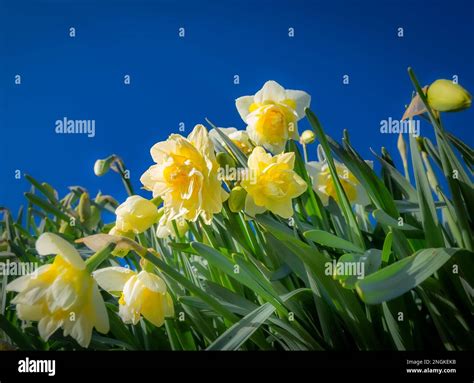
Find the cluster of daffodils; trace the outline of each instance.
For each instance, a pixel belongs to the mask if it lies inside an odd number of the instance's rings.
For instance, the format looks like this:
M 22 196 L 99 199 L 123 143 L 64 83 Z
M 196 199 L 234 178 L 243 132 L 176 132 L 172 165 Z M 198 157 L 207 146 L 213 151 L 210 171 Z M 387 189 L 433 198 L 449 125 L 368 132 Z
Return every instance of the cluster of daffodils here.
M 166 318 L 174 315 L 173 303 L 163 280 L 153 272 L 143 271 L 137 272 L 121 267 L 110 267 L 91 272 L 75 247 L 58 235 L 50 233 L 43 233 L 36 242 L 36 249 L 39 255 L 55 255 L 52 263 L 39 267 L 35 272 L 16 279 L 7 285 L 7 291 L 13 291 L 18 293 L 12 301 L 16 308 L 18 318 L 25 321 L 38 321 L 38 333 L 46 342 L 58 329 L 63 328 L 63 335 L 72 337 L 83 347 L 88 347 L 91 341 L 93 328 L 104 334 L 109 331 L 109 319 L 104 300 L 99 290 L 98 286 L 113 294 L 120 294 L 119 305 L 119 314 L 124 322 L 136 324 L 142 316 L 156 326 L 161 326 Z
M 153 193 L 152 201 L 137 195 L 131 196 L 116 209 L 116 222 L 109 235 L 133 239 L 154 226 L 158 237 L 183 236 L 189 228 L 188 223 L 199 221 L 204 224 L 211 224 L 214 215 L 219 214 L 226 202 L 232 212 L 244 212 L 249 218 L 268 211 L 287 220 L 294 215 L 293 200 L 305 192 L 309 186 L 295 171 L 295 152 L 284 152 L 287 141 L 299 139 L 297 122 L 304 117 L 304 110 L 309 106 L 310 96 L 303 91 L 287 90 L 274 81 L 269 81 L 255 95 L 238 98 L 235 105 L 247 128 L 241 131 L 234 128 L 223 128 L 209 132 L 203 125 L 196 125 L 187 138 L 174 133 L 165 141 L 155 144 L 151 149 L 151 157 L 155 163 L 140 178 L 144 188 Z M 8 285 L 8 290 L 18 292 L 13 301 L 17 308 L 18 318 L 27 321 L 38 321 L 38 329 L 42 338 L 46 340 L 61 327 L 65 336 L 70 335 L 82 346 L 87 347 L 91 340 L 93 328 L 102 333 L 109 332 L 109 321 L 103 297 L 98 287 L 117 298 L 120 316 L 125 323 L 135 325 L 142 317 L 157 327 L 162 326 L 166 318 L 174 315 L 173 301 L 163 280 L 148 267 L 142 267 L 141 272 L 121 267 L 109 267 L 91 271 L 74 247 L 56 234 L 45 233 L 38 240 L 36 245 L 39 255 L 56 254 L 53 262 L 41 267 L 36 273 L 16 279 Z M 237 182 L 231 182 L 219 176 L 218 148 L 226 149 L 226 141 L 221 137 L 222 133 L 240 150 L 247 163 L 241 164 L 247 176 Z M 312 181 L 313 188 L 325 204 L 330 198 L 337 199 L 334 184 L 325 159 L 320 157 L 318 162 L 307 162 L 306 166 Z M 348 198 L 355 203 L 363 203 L 364 193 L 357 180 L 343 164 L 336 163 L 336 169 Z M 304 145 L 314 142 L 314 133 L 306 131 L 301 138 Z
M 152 192 L 152 202 L 140 196 L 131 196 L 116 209 L 117 221 L 110 234 L 124 236 L 131 238 L 156 224 L 156 235 L 161 238 L 185 234 L 189 228 L 188 223 L 200 220 L 206 224 L 210 224 L 214 215 L 220 213 L 226 200 L 232 212 L 244 211 L 249 217 L 269 211 L 283 218 L 290 218 L 293 214 L 293 199 L 305 192 L 308 184 L 294 171 L 295 153 L 283 153 L 287 140 L 299 138 L 297 122 L 304 117 L 305 109 L 310 105 L 310 97 L 305 91 L 287 90 L 274 81 L 268 81 L 255 95 L 241 97 L 236 100 L 237 110 L 247 126 L 244 131 L 233 128 L 219 128 L 220 134 L 214 129 L 209 132 L 203 125 L 196 125 L 191 133 L 186 137 L 174 133 L 165 141 L 155 144 L 151 149 L 151 157 L 155 163 L 140 178 L 145 190 Z M 218 149 L 226 150 L 226 142 L 221 138 L 222 133 L 247 157 L 246 177 L 237 184 L 223 186 L 223 180 L 218 171 L 220 166 Z M 334 183 L 325 160 L 320 158 L 318 162 L 307 162 L 307 170 L 312 180 L 313 188 L 326 205 L 330 198 L 337 199 Z M 343 164 L 337 163 L 336 168 L 345 192 L 352 203 L 366 204 L 368 200 L 357 180 Z M 304 146 L 314 141 L 314 132 L 304 131 L 300 140 Z M 159 209 L 156 205 L 156 201 L 164 203 Z M 231 157 L 230 163 L 236 163 Z

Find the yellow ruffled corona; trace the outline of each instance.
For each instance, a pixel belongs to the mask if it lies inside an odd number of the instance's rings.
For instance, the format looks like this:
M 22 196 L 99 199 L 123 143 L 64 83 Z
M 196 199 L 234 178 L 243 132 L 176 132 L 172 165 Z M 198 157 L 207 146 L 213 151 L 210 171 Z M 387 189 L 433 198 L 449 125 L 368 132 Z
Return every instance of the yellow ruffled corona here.
M 152 166 L 142 175 L 141 180 L 146 189 L 152 191 L 154 197 L 162 197 L 164 204 L 164 213 L 160 220 L 160 226 L 166 226 L 168 222 L 180 218 L 190 221 L 196 221 L 200 216 L 207 224 L 211 222 L 213 215 L 219 213 L 222 209 L 222 203 L 227 198 L 227 194 L 222 187 L 218 175 L 219 166 L 216 160 L 213 145 L 206 129 L 203 125 L 197 125 L 187 138 L 177 134 L 173 134 L 166 141 L 155 144 L 151 150 L 151 155 L 156 164 Z
M 295 158 L 294 153 L 285 153 L 274 156 L 268 153 L 261 147 L 256 147 L 253 151 L 248 160 L 248 173 L 246 178 L 241 182 L 241 186 L 247 193 L 245 201 L 245 211 L 251 215 L 260 214 L 268 210 L 284 218 L 290 218 L 293 214 L 293 209 L 292 200 L 302 194 L 307 188 L 306 182 L 293 171 Z

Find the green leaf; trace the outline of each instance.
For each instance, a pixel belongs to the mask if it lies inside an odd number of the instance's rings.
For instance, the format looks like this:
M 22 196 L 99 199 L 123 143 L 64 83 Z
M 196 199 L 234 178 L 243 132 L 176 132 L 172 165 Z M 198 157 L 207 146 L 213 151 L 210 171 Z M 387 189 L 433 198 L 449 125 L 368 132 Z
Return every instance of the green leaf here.
M 423 228 L 425 233 L 430 233 L 426 237 L 427 247 L 441 247 L 445 245 L 440 224 L 438 220 L 431 190 L 423 163 L 421 157 L 416 139 L 413 135 L 410 135 L 410 149 L 412 158 L 413 168 L 417 188 L 418 198 L 421 210 Z
M 351 242 L 336 236 L 328 232 L 320 230 L 311 230 L 305 232 L 304 235 L 307 239 L 311 240 L 321 245 L 338 249 L 359 253 L 363 253 L 365 251 Z
M 336 190 L 338 202 L 340 205 L 345 217 L 350 230 L 352 240 L 360 247 L 364 247 L 364 243 L 361 232 L 358 225 L 350 203 L 341 184 L 327 139 L 319 121 L 314 113 L 307 107 L 305 111 L 307 117 L 316 134 L 316 136 L 320 142 L 324 152 L 331 175 L 331 178 L 334 184 Z
M 206 120 L 219 135 L 222 140 L 224 141 L 226 148 L 227 149 L 228 149 L 238 162 L 240 166 L 246 168 L 247 166 L 247 158 L 239 148 L 232 142 L 227 135 L 226 135 L 217 127 L 211 122 L 207 119 Z
M 273 314 L 276 309 L 274 306 L 269 303 L 265 303 L 248 314 L 237 323 L 235 324 L 227 330 L 208 347 L 207 350 L 236 350 L 251 337 L 254 332 Z M 302 292 L 311 290 L 305 289 L 298 289 L 281 297 L 281 301 L 286 301 L 292 297 Z
M 417 286 L 433 274 L 449 260 L 454 255 L 471 255 L 473 254 L 463 249 L 455 248 L 432 248 L 418 251 L 411 256 L 398 261 L 359 281 L 356 285 L 357 292 L 363 301 L 370 304 L 376 304 L 391 300 L 403 294 Z
M 2 315 L 0 315 L 0 327 L 20 349 L 25 350 L 31 350 L 32 348 L 31 342 L 28 339 L 20 330 L 11 323 Z

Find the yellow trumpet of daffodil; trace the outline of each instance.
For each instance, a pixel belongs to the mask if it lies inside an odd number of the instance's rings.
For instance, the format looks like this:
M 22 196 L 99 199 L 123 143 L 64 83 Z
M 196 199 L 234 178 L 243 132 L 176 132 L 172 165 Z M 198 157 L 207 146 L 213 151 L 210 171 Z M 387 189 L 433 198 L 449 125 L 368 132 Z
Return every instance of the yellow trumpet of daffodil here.
M 109 267 L 97 270 L 93 273 L 94 277 L 101 288 L 113 294 L 119 295 L 119 314 L 123 321 L 128 324 L 137 324 L 141 316 L 142 316 L 154 325 L 158 327 L 162 326 L 166 317 L 170 317 L 174 316 L 174 308 L 172 299 L 163 280 L 156 274 L 143 270 L 138 273 L 127 268 L 123 267 Z
M 150 201 L 138 195 L 134 195 L 127 198 L 125 202 L 118 206 L 115 212 L 116 216 L 117 216 L 115 230 L 123 233 L 132 232 L 136 234 L 142 233 L 159 220 L 158 208 Z
M 318 150 L 319 161 L 311 161 L 306 164 L 307 171 L 312 181 L 313 189 L 318 195 L 324 205 L 327 205 L 330 197 L 337 201 L 337 194 L 335 185 L 332 178 L 328 164 L 321 154 L 321 150 Z M 344 164 L 334 160 L 336 171 L 347 198 L 352 203 L 362 205 L 366 205 L 369 203 L 369 199 L 365 190 L 360 183 Z M 372 161 L 365 161 L 369 166 L 373 167 Z
M 200 216 L 209 225 L 213 215 L 221 211 L 223 202 L 227 198 L 227 194 L 222 187 L 217 171 L 219 167 L 216 161 L 213 144 L 204 125 L 197 125 L 186 139 L 179 134 L 172 134 L 166 141 L 155 144 L 151 149 L 151 155 L 156 164 L 152 166 L 142 175 L 141 180 L 146 189 L 152 191 L 154 196 L 163 198 L 164 213 L 160 220 L 160 227 L 166 226 L 168 222 L 179 218 L 183 218 L 188 221 L 196 221 Z
M 252 96 L 245 96 L 241 97 L 236 100 L 236 106 L 241 117 L 248 124 L 247 131 L 251 140 L 257 145 L 262 146 L 274 154 L 281 153 L 284 149 L 287 140 L 291 138 L 297 140 L 299 137 L 297 126 L 297 122 L 305 116 L 304 109 L 310 105 L 310 95 L 303 91 L 295 90 L 286 90 L 281 85 L 274 81 L 267 81 L 264 85 L 262 89 Z
M 7 285 L 7 290 L 19 293 L 11 302 L 16 305 L 18 319 L 29 321 L 38 321 L 38 330 L 41 337 L 46 341 L 57 329 L 62 328 L 64 336 L 71 335 L 82 347 L 87 347 L 90 342 L 93 328 L 102 333 L 107 333 L 109 329 L 109 321 L 105 305 L 96 283 L 88 271 L 84 262 L 76 249 L 64 239 L 52 233 L 43 233 L 36 242 L 37 252 L 41 255 L 57 254 L 52 264 L 48 264 L 40 267 L 34 273 L 20 277 Z
M 245 209 L 247 213 L 253 216 L 268 210 L 284 218 L 290 218 L 293 214 L 292 199 L 297 197 L 303 193 L 307 188 L 306 182 L 293 171 L 295 159 L 294 153 L 284 153 L 274 156 L 268 153 L 261 147 L 256 147 L 253 151 L 248 160 L 248 172 L 247 176 L 241 183 L 242 188 L 247 192 L 245 203 Z

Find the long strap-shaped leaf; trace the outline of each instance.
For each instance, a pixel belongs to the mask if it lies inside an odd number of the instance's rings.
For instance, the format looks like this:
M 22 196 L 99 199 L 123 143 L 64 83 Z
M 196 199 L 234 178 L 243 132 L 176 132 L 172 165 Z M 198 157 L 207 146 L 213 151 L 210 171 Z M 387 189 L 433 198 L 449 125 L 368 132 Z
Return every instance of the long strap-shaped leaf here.
M 468 250 L 456 248 L 431 248 L 418 251 L 412 255 L 390 265 L 374 273 L 359 281 L 356 285 L 357 291 L 364 302 L 371 304 L 378 304 L 392 299 L 398 297 L 417 286 L 428 278 L 440 268 L 454 255 L 473 255 Z
M 212 343 L 206 350 L 237 350 L 242 344 L 246 342 L 253 333 L 273 314 L 276 309 L 276 307 L 267 302 L 251 312 L 227 330 Z M 284 302 L 298 294 L 305 291 L 310 292 L 310 289 L 302 288 L 293 291 L 281 297 L 281 300 Z

